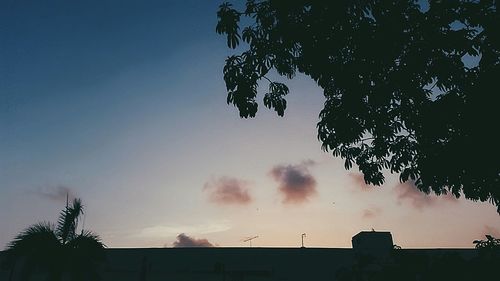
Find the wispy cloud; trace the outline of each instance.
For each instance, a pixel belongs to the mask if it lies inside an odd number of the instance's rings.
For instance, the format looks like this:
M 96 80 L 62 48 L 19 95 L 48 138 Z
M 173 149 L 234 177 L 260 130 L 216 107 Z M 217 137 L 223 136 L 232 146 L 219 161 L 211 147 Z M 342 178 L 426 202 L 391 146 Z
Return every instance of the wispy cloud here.
M 193 237 L 191 237 L 183 233 L 182 233 L 177 236 L 177 240 L 173 242 L 173 247 L 213 247 L 215 246 L 206 239 L 197 239 Z
M 74 191 L 70 188 L 66 186 L 60 185 L 57 186 L 40 188 L 36 190 L 35 189 L 35 194 L 43 198 L 49 199 L 54 201 L 65 202 L 68 196 L 69 200 L 71 200 L 76 197 L 76 195 Z
M 364 175 L 361 173 L 357 172 L 355 173 L 352 172 L 348 173 L 348 175 L 351 180 L 354 184 L 354 186 L 352 189 L 353 192 L 363 191 L 362 192 L 370 191 L 377 187 L 377 186 L 366 184 L 365 180 L 364 179 Z
M 192 225 L 158 225 L 144 228 L 140 230 L 138 236 L 145 237 L 170 237 L 179 233 L 187 233 L 204 234 L 220 232 L 226 231 L 232 228 L 227 221 L 221 221 L 219 222 L 215 222 L 207 223 Z
M 270 174 L 279 185 L 279 190 L 283 197 L 283 203 L 292 204 L 296 204 L 306 202 L 311 197 L 317 193 L 316 188 L 317 183 L 314 177 L 310 173 L 308 168 L 315 164 L 313 160 L 308 160 L 296 165 L 277 165 L 271 169 Z
M 249 192 L 248 182 L 234 178 L 226 177 L 221 177 L 217 179 L 213 179 L 206 183 L 203 188 L 204 192 L 208 193 L 209 200 L 217 204 L 230 205 L 244 205 L 248 204 L 252 202 L 252 198 Z
M 426 207 L 432 207 L 440 204 L 444 202 L 458 202 L 458 199 L 451 194 L 441 195 L 439 196 L 427 194 L 421 191 L 417 188 L 413 182 L 408 181 L 403 183 L 399 183 L 394 190 L 397 197 L 397 201 L 399 204 L 408 203 L 413 207 L 419 210 L 422 210 Z
M 500 238 L 500 230 L 492 226 L 486 225 L 484 225 L 483 232 L 482 234 L 484 238 L 484 235 L 490 235 L 496 238 Z
M 362 212 L 362 218 L 369 219 L 374 218 L 378 216 L 382 213 L 382 209 L 378 207 L 373 207 L 365 209 Z

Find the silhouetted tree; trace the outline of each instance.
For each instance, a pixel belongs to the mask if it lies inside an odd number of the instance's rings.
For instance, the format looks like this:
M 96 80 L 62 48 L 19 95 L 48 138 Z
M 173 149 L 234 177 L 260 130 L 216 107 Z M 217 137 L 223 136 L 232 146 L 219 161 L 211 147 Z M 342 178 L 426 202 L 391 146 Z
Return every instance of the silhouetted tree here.
M 475 240 L 474 239 L 473 244 L 475 244 L 475 248 L 480 249 L 500 249 L 500 239 L 498 239 L 490 235 L 485 235 L 486 239 L 487 240 Z
M 373 0 L 343 0 L 335 1 L 313 0 L 247 0 L 245 6 L 240 12 L 228 3 L 221 4 L 218 14 L 217 33 L 226 35 L 228 47 L 235 49 L 243 41 L 246 45 L 241 54 L 227 57 L 223 72 L 228 94 L 226 102 L 237 107 L 242 118 L 254 117 L 257 111 L 257 86 L 260 81 L 267 80 L 270 89 L 263 97 L 264 105 L 283 117 L 287 105 L 285 97 L 290 91 L 286 85 L 269 79 L 266 75 L 275 73 L 292 79 L 298 72 L 310 77 L 324 90 L 325 104 L 319 115 L 318 134 L 323 149 L 345 159 L 345 168 L 350 169 L 355 163 L 364 175 L 365 182 L 376 185 L 384 183 L 383 168 L 399 175 L 400 181 L 414 180 L 421 192 L 441 194 L 450 192 L 458 198 L 462 192 L 468 199 L 485 201 L 489 200 L 500 209 L 500 149 L 492 133 L 498 102 L 495 91 L 500 73 L 500 43 L 498 0 L 403 0 L 399 1 Z
M 474 264 L 470 268 L 479 276 L 483 276 L 484 279 L 490 276 L 497 276 L 490 280 L 500 279 L 500 267 L 498 266 L 500 263 L 500 240 L 490 235 L 485 235 L 487 240 L 477 240 L 473 241 L 476 248 L 479 252 L 477 257 L 473 260 Z
M 22 262 L 22 274 L 29 276 L 35 271 L 42 272 L 47 275 L 47 280 L 62 280 L 63 276 L 67 276 L 72 278 L 72 280 L 98 280 L 96 269 L 97 264 L 104 259 L 104 245 L 98 236 L 89 231 L 82 229 L 80 233 L 77 233 L 78 220 L 80 215 L 83 214 L 83 206 L 80 199 L 75 199 L 70 206 L 67 206 L 61 213 L 56 227 L 49 223 L 45 222 L 32 225 L 18 235 L 8 246 L 7 251 L 9 263 L 14 266 L 16 262 Z

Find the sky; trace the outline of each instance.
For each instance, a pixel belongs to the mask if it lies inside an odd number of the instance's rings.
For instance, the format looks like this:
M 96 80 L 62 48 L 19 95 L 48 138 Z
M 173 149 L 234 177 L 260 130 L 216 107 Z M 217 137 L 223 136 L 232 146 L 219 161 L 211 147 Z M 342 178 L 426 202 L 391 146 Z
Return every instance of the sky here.
M 306 233 L 306 247 L 351 247 L 351 237 L 362 230 L 391 231 L 395 243 L 405 248 L 472 247 L 472 241 L 490 234 L 500 238 L 500 217 L 493 205 L 445 196 L 438 197 L 417 192 L 412 185 L 399 183 L 397 175 L 388 175 L 383 187 L 367 187 L 356 167 L 346 172 L 342 160 L 322 151 L 317 137 L 316 124 L 324 102 L 321 89 L 303 75 L 291 80 L 277 78 L 289 86 L 288 108 L 283 119 L 263 106 L 261 99 L 267 85 L 262 82 L 258 117 L 251 119 L 240 119 L 236 109 L 226 104 L 226 93 L 222 72 L 225 58 L 234 52 L 227 48 L 225 39 L 215 33 L 216 14 L 220 0 L 146 1 L 5 1 L 0 2 L 0 249 L 5 248 L 15 235 L 30 225 L 40 221 L 56 222 L 59 213 L 66 205 L 66 196 L 82 198 L 86 213 L 79 226 L 97 233 L 108 247 L 169 247 L 187 245 L 234 247 L 248 246 L 247 237 L 258 236 L 251 244 L 262 247 L 300 247 L 302 233 Z

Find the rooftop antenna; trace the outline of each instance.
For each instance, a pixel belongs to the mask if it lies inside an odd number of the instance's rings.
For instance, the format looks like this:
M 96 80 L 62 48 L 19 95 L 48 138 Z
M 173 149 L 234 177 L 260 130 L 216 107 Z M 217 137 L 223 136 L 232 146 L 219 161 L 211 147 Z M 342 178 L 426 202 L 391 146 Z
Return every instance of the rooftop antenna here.
M 251 236 L 253 237 L 248 237 L 244 239 L 243 238 L 243 242 L 249 242 L 251 248 L 252 246 L 252 240 L 257 238 L 260 236 Z
M 302 245 L 301 248 L 305 248 L 304 243 L 304 237 L 306 237 L 306 233 L 302 233 L 301 236 Z

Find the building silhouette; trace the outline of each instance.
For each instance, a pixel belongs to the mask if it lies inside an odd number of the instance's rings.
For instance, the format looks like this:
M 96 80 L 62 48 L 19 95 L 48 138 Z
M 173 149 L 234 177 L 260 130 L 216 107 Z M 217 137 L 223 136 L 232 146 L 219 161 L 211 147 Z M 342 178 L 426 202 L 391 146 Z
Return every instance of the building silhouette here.
M 479 257 L 479 251 L 474 249 L 394 249 L 391 232 L 363 231 L 355 235 L 352 239 L 353 248 L 233 248 L 228 247 L 198 248 L 154 248 L 140 249 L 134 248 L 106 249 L 106 261 L 100 266 L 100 280 L 141 281 L 171 280 L 188 281 L 193 280 L 216 281 L 300 280 L 370 280 L 374 276 L 387 276 L 383 280 L 393 280 L 391 276 L 403 270 L 403 274 L 411 274 L 399 280 L 428 280 L 422 277 L 431 269 L 432 261 L 439 261 L 444 257 L 453 257 L 466 263 Z M 41 270 L 35 272 L 27 279 L 22 279 L 22 265 L 18 265 L 14 268 L 3 267 L 0 271 L 0 281 L 37 280 L 45 280 L 46 274 Z M 5 252 L 0 252 L 0 259 L 5 260 Z M 407 265 L 410 269 L 406 270 Z

